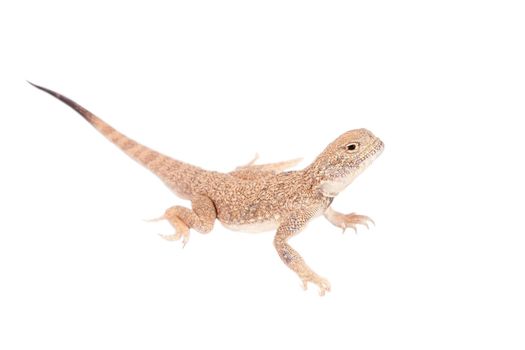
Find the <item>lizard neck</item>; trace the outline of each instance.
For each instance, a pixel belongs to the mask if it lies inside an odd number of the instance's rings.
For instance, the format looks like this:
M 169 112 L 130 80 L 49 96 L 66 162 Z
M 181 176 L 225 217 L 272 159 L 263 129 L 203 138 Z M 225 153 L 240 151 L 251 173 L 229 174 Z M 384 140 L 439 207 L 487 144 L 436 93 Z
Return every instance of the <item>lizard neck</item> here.
M 359 171 L 349 171 L 349 169 L 342 169 L 338 167 L 329 167 L 325 165 L 318 159 L 304 170 L 304 176 L 314 189 L 320 192 L 324 197 L 333 198 L 345 189 L 359 175 Z

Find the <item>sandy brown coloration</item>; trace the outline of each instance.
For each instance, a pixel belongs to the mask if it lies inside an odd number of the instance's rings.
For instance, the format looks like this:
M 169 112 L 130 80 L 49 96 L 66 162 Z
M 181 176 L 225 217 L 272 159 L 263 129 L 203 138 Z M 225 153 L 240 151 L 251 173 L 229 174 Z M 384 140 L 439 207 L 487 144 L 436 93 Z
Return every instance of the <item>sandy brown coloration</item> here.
M 356 223 L 366 225 L 371 220 L 367 217 L 355 214 L 346 215 L 333 211 L 330 207 L 334 197 L 351 183 L 383 150 L 383 143 L 368 130 L 359 129 L 346 132 L 326 147 L 313 163 L 302 170 L 283 172 L 288 168 L 296 164 L 299 160 L 259 165 L 253 164 L 257 158 L 229 173 L 210 171 L 173 159 L 142 145 L 122 134 L 87 110 L 68 98 L 48 89 L 32 84 L 63 102 L 75 110 L 103 135 L 132 158 L 153 172 L 172 190 L 180 197 L 191 201 L 192 209 L 180 206 L 169 208 L 162 217 L 170 222 L 175 229 L 175 234 L 163 237 L 169 240 L 182 240 L 185 245 L 189 238 L 190 228 L 202 233 L 211 232 L 216 218 L 227 227 L 240 230 L 247 229 L 253 230 L 277 228 L 274 245 L 282 261 L 302 279 L 305 289 L 309 281 L 319 287 L 321 296 L 331 289 L 329 282 L 314 272 L 288 243 L 289 239 L 303 230 L 309 221 L 323 214 L 333 224 L 344 229 L 348 227 L 355 228 Z
M 342 228 L 343 234 L 347 228 L 352 228 L 357 234 L 357 225 L 362 225 L 369 229 L 369 223 L 375 224 L 373 220 L 367 216 L 355 214 L 356 213 L 344 214 L 340 213 L 330 208 L 325 211 L 324 215 L 327 219 L 331 223 L 336 226 Z

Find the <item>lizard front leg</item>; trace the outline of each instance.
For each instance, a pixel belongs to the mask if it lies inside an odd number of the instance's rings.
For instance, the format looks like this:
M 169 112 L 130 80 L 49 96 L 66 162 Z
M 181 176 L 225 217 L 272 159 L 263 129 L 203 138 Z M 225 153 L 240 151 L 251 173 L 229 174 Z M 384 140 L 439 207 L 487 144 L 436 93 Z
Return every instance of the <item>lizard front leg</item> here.
M 357 233 L 357 224 L 363 225 L 369 229 L 369 223 L 375 224 L 373 220 L 367 216 L 355 214 L 356 213 L 344 214 L 340 213 L 334 210 L 329 207 L 325 212 L 324 215 L 327 219 L 330 222 L 334 225 L 343 229 L 343 233 L 347 228 L 352 228 Z
M 189 239 L 189 229 L 192 228 L 201 233 L 208 233 L 212 230 L 216 216 L 216 209 L 210 198 L 202 195 L 195 195 L 191 197 L 192 210 L 181 206 L 174 206 L 166 210 L 165 213 L 161 219 L 166 219 L 174 227 L 176 232 L 171 235 L 161 235 L 162 238 L 172 241 L 182 239 L 183 246 L 185 246 Z
M 287 243 L 288 239 L 299 233 L 305 226 L 312 215 L 310 213 L 305 215 L 295 215 L 282 222 L 278 228 L 274 240 L 274 245 L 282 261 L 301 278 L 305 291 L 307 288 L 308 281 L 315 284 L 319 287 L 319 293 L 322 297 L 326 291 L 330 291 L 330 285 L 329 281 L 315 273 L 305 262 L 296 250 L 295 250 Z

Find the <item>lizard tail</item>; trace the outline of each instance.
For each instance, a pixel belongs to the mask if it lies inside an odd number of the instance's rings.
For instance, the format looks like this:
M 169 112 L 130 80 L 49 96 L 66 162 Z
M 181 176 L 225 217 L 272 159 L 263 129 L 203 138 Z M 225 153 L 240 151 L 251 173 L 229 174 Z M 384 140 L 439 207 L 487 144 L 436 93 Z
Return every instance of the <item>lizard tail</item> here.
M 118 147 L 125 153 L 133 159 L 150 170 L 158 176 L 171 188 L 177 192 L 182 194 L 189 190 L 176 185 L 179 176 L 184 176 L 180 172 L 191 171 L 196 172 L 200 169 L 168 157 L 133 140 L 121 133 L 86 109 L 70 99 L 54 91 L 32 83 L 28 81 L 29 84 L 51 95 L 66 104 L 77 112 L 88 122 L 104 136 Z

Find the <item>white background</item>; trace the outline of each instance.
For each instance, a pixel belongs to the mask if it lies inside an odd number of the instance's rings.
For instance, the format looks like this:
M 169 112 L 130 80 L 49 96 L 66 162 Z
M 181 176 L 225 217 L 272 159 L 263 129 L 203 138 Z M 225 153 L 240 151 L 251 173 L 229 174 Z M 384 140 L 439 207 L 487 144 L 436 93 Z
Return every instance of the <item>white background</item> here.
M 523 349 L 525 345 L 525 261 L 523 135 L 525 80 L 525 13 L 519 1 L 242 1 L 127 2 L 3 1 L 0 7 L 0 156 L 0 349 L 193 349 L 202 348 L 303 349 Z M 313 287 L 304 293 L 296 276 L 283 265 L 272 247 L 272 233 L 257 234 L 231 233 L 218 224 L 208 236 L 193 233 L 186 249 L 158 238 L 157 233 L 172 233 L 168 224 L 148 224 L 141 220 L 158 216 L 170 205 L 186 203 L 169 192 L 160 181 L 118 151 L 69 108 L 25 83 L 25 79 L 52 88 L 76 100 L 128 135 L 153 148 L 206 168 L 226 171 L 249 161 L 257 151 L 264 163 L 303 156 L 305 166 L 340 132 L 364 126 L 383 139 L 386 147 L 381 157 L 346 191 L 333 202 L 335 210 L 364 213 L 376 220 L 376 227 L 342 234 L 322 218 L 312 222 L 306 231 L 291 241 L 313 268 L 332 282 L 332 292 L 321 299 Z

